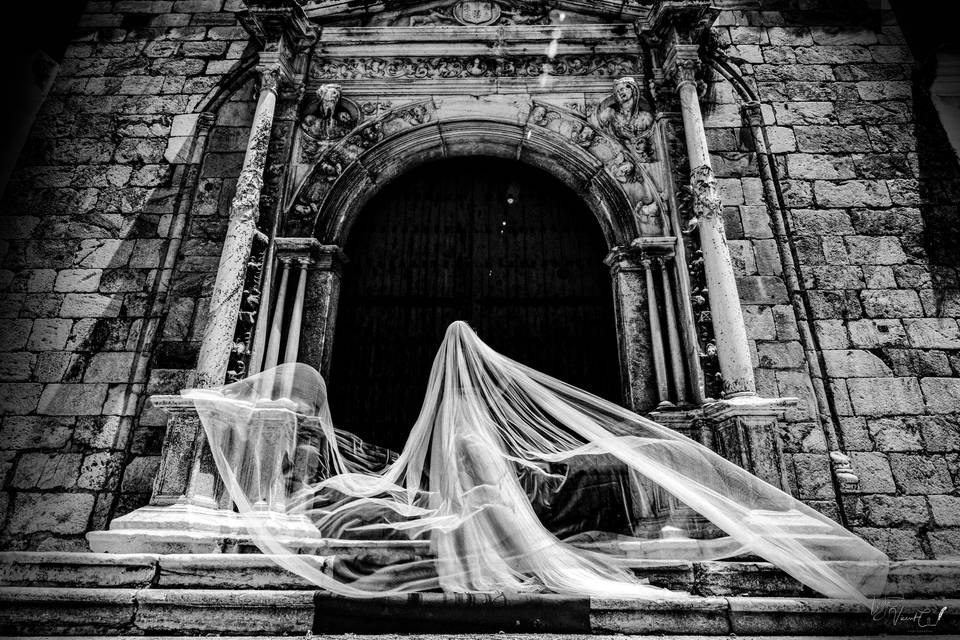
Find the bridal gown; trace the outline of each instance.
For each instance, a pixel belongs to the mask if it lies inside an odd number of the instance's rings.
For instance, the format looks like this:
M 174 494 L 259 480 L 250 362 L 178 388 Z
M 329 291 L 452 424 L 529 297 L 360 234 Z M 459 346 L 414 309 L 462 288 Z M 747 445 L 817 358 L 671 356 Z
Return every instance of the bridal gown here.
M 679 560 L 704 561 L 745 555 L 761 557 L 825 596 L 859 600 L 880 591 L 886 579 L 887 557 L 833 521 L 692 440 L 625 409 L 516 362 L 492 350 L 462 321 L 449 326 L 433 364 L 422 407 L 402 451 L 391 453 L 334 428 L 321 375 L 305 364 L 286 364 L 221 388 L 184 391 L 195 403 L 223 483 L 254 542 L 280 564 L 328 591 L 357 598 L 432 590 L 475 593 L 548 592 L 587 596 L 681 598 L 687 595 L 650 585 L 636 578 L 631 569 Z M 353 553 L 329 541 L 372 541 Z

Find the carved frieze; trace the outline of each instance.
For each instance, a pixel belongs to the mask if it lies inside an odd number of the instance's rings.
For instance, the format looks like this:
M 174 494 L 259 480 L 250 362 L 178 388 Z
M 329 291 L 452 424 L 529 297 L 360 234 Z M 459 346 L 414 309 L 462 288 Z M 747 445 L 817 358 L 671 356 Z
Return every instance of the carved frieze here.
M 513 56 L 509 58 L 489 57 L 428 57 L 378 58 L 321 58 L 313 62 L 310 69 L 311 79 L 324 81 L 396 78 L 427 79 L 477 78 L 500 77 L 534 78 L 544 76 L 589 76 L 616 77 L 637 74 L 641 68 L 636 55 L 561 55 L 555 56 L 537 55 L 533 56 Z

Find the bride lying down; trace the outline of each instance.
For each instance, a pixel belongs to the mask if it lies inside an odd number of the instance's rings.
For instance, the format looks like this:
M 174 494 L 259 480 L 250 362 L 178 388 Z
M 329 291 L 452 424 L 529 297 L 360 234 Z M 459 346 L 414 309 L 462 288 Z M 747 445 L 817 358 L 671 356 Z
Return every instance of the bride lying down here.
M 196 404 L 223 482 L 257 545 L 285 567 L 328 591 L 357 598 L 432 590 L 455 592 L 550 592 L 588 596 L 679 598 L 685 594 L 645 584 L 630 569 L 668 560 L 702 561 L 752 554 L 770 561 L 805 585 L 827 596 L 865 601 L 865 593 L 876 593 L 886 580 L 887 557 L 838 524 L 688 438 L 629 411 L 502 356 L 483 343 L 464 321 L 450 324 L 433 364 L 421 411 L 400 454 L 367 445 L 332 425 L 322 376 L 306 364 L 287 364 L 219 389 L 185 391 Z M 330 556 L 329 540 L 379 540 L 384 553 Z

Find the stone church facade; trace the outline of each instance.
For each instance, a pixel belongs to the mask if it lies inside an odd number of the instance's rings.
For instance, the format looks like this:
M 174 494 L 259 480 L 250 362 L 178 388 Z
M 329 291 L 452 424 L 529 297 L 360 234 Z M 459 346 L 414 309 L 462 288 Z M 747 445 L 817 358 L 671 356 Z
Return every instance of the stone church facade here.
M 598 253 L 591 258 L 606 274 L 597 294 L 610 322 L 579 324 L 544 303 L 522 317 L 563 319 L 557 353 L 589 352 L 594 334 L 610 337 L 615 400 L 697 439 L 826 513 L 897 559 L 945 559 L 960 549 L 960 308 L 956 231 L 960 168 L 928 97 L 917 86 L 914 61 L 891 11 L 863 2 L 652 0 L 648 2 L 517 2 L 506 0 L 353 3 L 280 0 L 89 1 L 4 194 L 0 230 L 0 435 L 2 543 L 7 550 L 230 551 L 238 537 L 192 408 L 176 395 L 181 388 L 218 385 L 283 362 L 304 361 L 328 376 L 332 394 L 348 352 L 336 350 L 357 320 L 377 313 L 353 282 L 383 252 L 427 251 L 442 233 L 418 227 L 424 247 L 402 229 L 386 232 L 384 248 L 369 252 L 355 239 L 378 197 L 419 171 L 429 189 L 431 171 L 476 157 L 532 167 L 572 200 L 594 228 Z M 554 299 L 583 298 L 584 291 L 552 287 L 574 250 L 555 251 L 561 232 L 548 230 L 536 265 Z M 416 270 L 387 262 L 383 278 L 410 285 Z M 467 258 L 435 255 L 424 281 Z M 515 347 L 541 324 L 515 320 Z M 496 265 L 506 273 L 524 268 L 505 250 Z M 524 301 L 481 303 L 470 308 L 510 310 Z M 433 308 L 392 301 L 414 318 Z M 434 314 L 447 323 L 463 310 Z

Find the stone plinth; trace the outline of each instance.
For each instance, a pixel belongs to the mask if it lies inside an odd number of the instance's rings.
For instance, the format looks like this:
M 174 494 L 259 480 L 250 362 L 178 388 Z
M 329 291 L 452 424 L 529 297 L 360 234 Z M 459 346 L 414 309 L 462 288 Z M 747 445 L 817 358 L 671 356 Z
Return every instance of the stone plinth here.
M 776 487 L 789 492 L 784 465 L 779 423 L 788 409 L 796 405 L 797 398 L 781 398 L 771 399 L 752 396 L 741 396 L 708 403 L 692 409 L 653 412 L 647 415 L 650 419 L 669 427 L 709 447 L 727 459 Z

